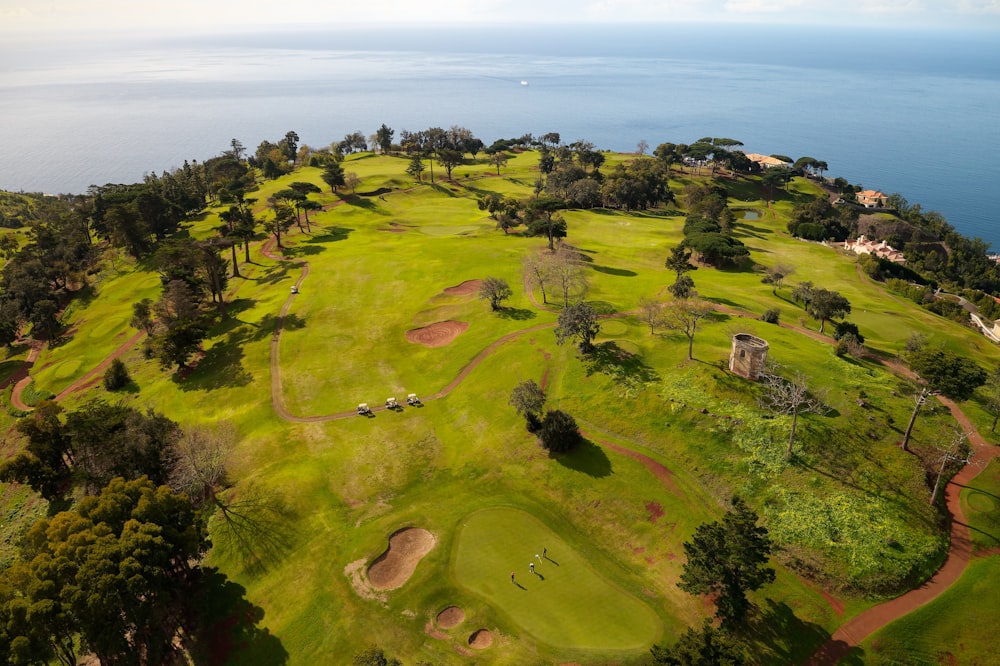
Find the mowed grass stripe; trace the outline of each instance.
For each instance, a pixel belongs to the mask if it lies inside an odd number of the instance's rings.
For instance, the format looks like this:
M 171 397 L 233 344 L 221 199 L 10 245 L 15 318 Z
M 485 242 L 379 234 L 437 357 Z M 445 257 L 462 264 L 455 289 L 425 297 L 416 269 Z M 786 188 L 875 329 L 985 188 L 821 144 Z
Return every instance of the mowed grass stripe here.
M 661 634 L 660 620 L 647 605 L 611 583 L 543 523 L 524 511 L 510 508 L 494 508 L 472 513 L 460 526 L 454 555 L 453 572 L 458 583 L 484 598 L 511 619 L 519 628 L 551 646 L 601 650 L 638 650 L 648 648 Z M 535 559 L 535 554 L 541 554 L 543 547 L 548 548 L 548 558 Z M 528 570 L 533 560 L 539 577 Z M 510 572 L 515 570 L 517 583 L 511 583 Z

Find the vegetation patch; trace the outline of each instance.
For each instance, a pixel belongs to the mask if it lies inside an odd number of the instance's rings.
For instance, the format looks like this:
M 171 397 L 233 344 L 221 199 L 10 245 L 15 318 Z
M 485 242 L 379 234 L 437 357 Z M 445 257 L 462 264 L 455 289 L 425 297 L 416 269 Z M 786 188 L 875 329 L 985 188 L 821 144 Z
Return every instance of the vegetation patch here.
M 897 516 L 892 502 L 882 497 L 841 492 L 819 497 L 811 493 L 790 491 L 782 488 L 773 493 L 765 508 L 769 528 L 776 539 L 787 544 L 803 546 L 828 555 L 830 561 L 843 563 L 847 585 L 859 591 L 890 593 L 915 582 L 918 574 L 926 570 L 927 562 L 936 560 L 947 546 L 943 538 L 912 527 L 910 522 Z

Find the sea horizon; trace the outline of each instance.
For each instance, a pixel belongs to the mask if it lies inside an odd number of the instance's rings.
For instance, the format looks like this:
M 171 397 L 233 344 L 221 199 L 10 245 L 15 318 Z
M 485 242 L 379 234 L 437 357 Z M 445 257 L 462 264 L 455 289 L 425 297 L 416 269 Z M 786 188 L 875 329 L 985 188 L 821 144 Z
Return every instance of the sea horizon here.
M 75 194 L 108 182 L 127 182 L 220 154 L 235 137 L 252 151 L 261 140 L 275 141 L 293 129 L 307 145 L 325 146 L 358 129 L 367 136 L 384 122 L 397 131 L 461 125 L 485 141 L 558 131 L 564 141 L 588 140 L 601 149 L 632 153 L 640 141 L 690 143 L 703 136 L 731 137 L 744 143 L 746 152 L 814 157 L 828 162 L 830 175 L 888 193 L 899 192 L 913 204 L 942 213 L 958 231 L 1000 247 L 992 148 L 1000 143 L 1000 54 L 985 31 L 854 31 L 846 41 L 842 30 L 738 25 L 699 26 L 530 27 L 487 40 L 482 29 L 344 29 L 178 36 L 147 40 L 48 42 L 25 40 L 0 46 L 0 142 L 7 148 L 0 160 L 0 189 Z

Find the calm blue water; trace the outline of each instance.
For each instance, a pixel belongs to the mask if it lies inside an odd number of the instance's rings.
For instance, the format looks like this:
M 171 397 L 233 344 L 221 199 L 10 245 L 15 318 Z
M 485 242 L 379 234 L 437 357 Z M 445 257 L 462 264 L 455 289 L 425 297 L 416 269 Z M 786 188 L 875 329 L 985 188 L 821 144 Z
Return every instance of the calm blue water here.
M 1000 39 L 989 33 L 949 34 L 803 31 L 786 28 L 662 26 L 589 29 L 515 28 L 392 31 L 376 29 L 210 37 L 124 43 L 98 37 L 85 44 L 0 43 L 0 189 L 79 193 L 92 184 L 127 182 L 224 151 L 234 136 L 252 150 L 263 139 L 277 140 L 293 129 L 307 145 L 326 145 L 357 129 L 369 136 L 383 121 L 397 130 L 456 125 L 469 127 L 487 143 L 497 138 L 558 131 L 565 142 L 585 138 L 600 147 L 631 152 L 639 141 L 689 143 L 703 136 L 726 136 L 745 142 L 745 151 L 814 157 L 829 162 L 829 174 L 887 192 L 900 192 L 912 202 L 942 213 L 964 234 L 978 236 L 1000 248 L 1000 166 Z

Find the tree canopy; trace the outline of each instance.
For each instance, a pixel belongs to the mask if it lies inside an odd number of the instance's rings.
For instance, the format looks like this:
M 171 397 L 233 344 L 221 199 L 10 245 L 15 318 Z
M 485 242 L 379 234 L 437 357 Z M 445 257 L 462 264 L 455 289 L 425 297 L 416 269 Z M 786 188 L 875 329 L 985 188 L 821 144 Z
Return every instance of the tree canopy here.
M 739 496 L 732 498 L 732 507 L 724 516 L 722 521 L 703 524 L 697 528 L 691 540 L 683 544 L 686 559 L 678 586 L 691 594 L 716 594 L 717 614 L 725 626 L 739 625 L 744 621 L 750 606 L 745 594 L 775 580 L 775 570 L 766 565 L 772 550 L 772 544 L 766 528 L 757 525 L 758 517 Z

